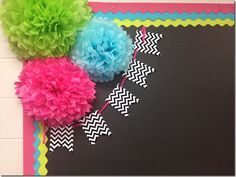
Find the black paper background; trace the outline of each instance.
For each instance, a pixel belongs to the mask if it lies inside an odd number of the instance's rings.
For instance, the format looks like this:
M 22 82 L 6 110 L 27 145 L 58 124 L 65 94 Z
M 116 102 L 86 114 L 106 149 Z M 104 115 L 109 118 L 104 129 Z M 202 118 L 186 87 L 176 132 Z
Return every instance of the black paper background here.
M 158 44 L 162 56 L 138 53 L 137 59 L 157 69 L 157 71 L 147 77 L 148 90 L 127 80 L 125 87 L 140 99 L 140 103 L 132 105 L 129 110 L 130 117 L 126 118 L 110 106 L 102 114 L 112 133 L 112 137 L 100 136 L 96 144 L 93 148 L 80 127 L 75 130 L 74 149 L 73 154 L 62 148 L 58 148 L 52 153 L 47 153 L 48 162 L 47 167 L 49 175 L 234 175 L 234 169 L 234 55 L 234 27 L 216 27 L 192 27 L 161 27 L 157 28 L 149 27 L 147 31 L 163 33 L 164 37 Z M 115 86 L 121 80 L 121 76 L 117 76 L 115 80 L 111 82 L 97 85 L 97 100 L 95 104 L 95 109 L 100 109 L 104 101 Z M 136 27 L 124 28 L 134 40 Z

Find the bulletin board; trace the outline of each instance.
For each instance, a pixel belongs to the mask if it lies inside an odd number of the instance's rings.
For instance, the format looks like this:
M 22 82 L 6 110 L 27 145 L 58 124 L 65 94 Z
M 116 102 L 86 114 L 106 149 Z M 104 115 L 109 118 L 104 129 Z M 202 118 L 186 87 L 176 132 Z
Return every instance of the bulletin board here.
M 134 42 L 138 40 L 138 35 L 144 28 L 151 35 L 161 37 L 155 43 L 156 49 L 147 45 L 143 52 L 137 51 L 136 60 L 156 70 L 146 77 L 147 89 L 130 80 L 125 81 L 124 87 L 139 99 L 138 103 L 132 104 L 129 108 L 129 118 L 125 117 L 110 105 L 102 112 L 102 116 L 112 133 L 110 136 L 99 136 L 95 146 L 91 146 L 86 135 L 81 127 L 73 127 L 73 141 L 68 143 L 69 147 L 57 147 L 50 153 L 50 140 L 51 128 L 47 129 L 47 141 L 43 144 L 43 128 L 42 124 L 24 117 L 24 175 L 234 175 L 234 169 L 234 84 L 235 63 L 234 58 L 234 6 L 229 4 L 208 4 L 152 3 L 100 3 L 90 2 L 94 16 L 109 18 L 124 29 L 131 37 Z M 98 110 L 104 105 L 105 101 L 116 85 L 122 81 L 122 73 L 110 82 L 96 85 L 97 93 L 97 98 L 93 106 L 93 111 Z M 152 49 L 158 51 L 158 55 L 148 52 Z M 70 152 L 71 144 L 73 142 L 73 150 Z

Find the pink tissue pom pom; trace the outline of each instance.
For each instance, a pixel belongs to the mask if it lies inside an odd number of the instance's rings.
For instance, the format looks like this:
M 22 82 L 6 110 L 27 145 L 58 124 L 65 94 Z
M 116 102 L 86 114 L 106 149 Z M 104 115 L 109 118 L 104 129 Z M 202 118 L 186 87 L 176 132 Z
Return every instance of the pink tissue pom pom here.
M 39 59 L 35 59 L 27 62 L 24 67 L 19 77 L 20 81 L 15 83 L 16 87 L 16 93 L 22 100 L 25 112 L 27 116 L 33 118 L 38 121 L 43 121 L 47 125 L 51 127 L 56 126 L 70 124 L 75 120 L 78 120 L 86 114 L 92 107 L 91 102 L 96 98 L 95 95 L 96 92 L 95 87 L 95 83 L 91 81 L 87 73 L 79 67 L 71 63 L 70 58 L 61 58 L 57 59 L 53 58 L 49 58 L 44 60 Z

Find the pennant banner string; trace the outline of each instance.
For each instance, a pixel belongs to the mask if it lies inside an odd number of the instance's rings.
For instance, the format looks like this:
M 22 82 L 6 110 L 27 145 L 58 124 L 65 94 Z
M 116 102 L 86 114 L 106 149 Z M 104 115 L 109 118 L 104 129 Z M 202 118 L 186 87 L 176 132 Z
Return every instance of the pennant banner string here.
M 145 42 L 146 34 L 146 28 L 144 25 L 141 30 L 142 34 L 142 40 L 143 44 Z M 105 110 L 110 103 L 111 102 L 107 101 L 106 102 L 98 112 L 100 114 Z M 139 50 L 140 49 L 136 48 L 133 55 L 133 61 L 136 60 L 137 56 L 137 54 Z M 123 87 L 127 79 L 126 75 L 125 77 L 124 75 L 123 78 L 120 84 L 120 87 Z
M 104 135 L 111 136 L 111 132 L 108 126 L 102 116 L 101 113 L 110 105 L 118 111 L 125 117 L 129 116 L 128 110 L 131 105 L 139 102 L 139 99 L 134 95 L 123 87 L 127 79 L 143 87 L 143 88 L 147 88 L 146 79 L 147 75 L 153 73 L 155 69 L 145 64 L 140 61 L 136 60 L 138 52 L 142 52 L 152 54 L 159 55 L 159 52 L 155 45 L 162 37 L 162 34 L 158 34 L 154 33 L 146 32 L 146 27 L 142 27 L 142 29 L 136 31 L 135 44 L 135 48 L 132 60 L 127 71 L 124 72 L 123 77 L 120 83 L 113 90 L 109 95 L 101 109 L 91 113 L 87 116 L 83 117 L 80 121 L 72 125 L 64 127 L 52 128 L 50 131 L 50 146 L 49 150 L 52 152 L 58 147 L 63 147 L 67 148 L 70 152 L 73 151 L 74 141 L 73 143 L 74 133 L 74 127 L 81 126 L 85 133 L 91 144 L 91 145 L 95 145 L 96 141 L 99 136 Z

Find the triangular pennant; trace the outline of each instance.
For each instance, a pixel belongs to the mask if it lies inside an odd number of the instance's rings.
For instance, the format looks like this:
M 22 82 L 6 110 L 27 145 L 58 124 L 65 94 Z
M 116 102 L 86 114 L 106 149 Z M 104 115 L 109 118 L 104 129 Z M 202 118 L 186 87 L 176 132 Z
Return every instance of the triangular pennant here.
M 157 47 L 157 42 L 161 39 L 163 38 L 163 34 L 154 33 L 148 32 L 144 34 L 143 34 L 143 32 L 139 30 L 136 31 L 135 43 L 134 41 L 135 49 L 142 53 L 146 53 L 156 55 L 160 55 L 160 52 Z M 144 35 L 145 35 L 144 42 L 143 39 Z
M 91 145 L 95 145 L 96 141 L 97 138 L 101 135 L 106 135 L 110 136 L 112 134 L 110 130 L 104 120 L 102 116 L 97 112 L 99 111 L 95 111 L 95 112 L 90 114 L 90 115 L 85 117 L 81 120 L 80 121 L 83 129 L 91 144 Z
M 140 61 L 136 60 L 133 60 L 129 66 L 128 70 L 122 75 L 125 76 L 131 81 L 147 89 L 146 78 L 148 75 L 149 74 L 155 72 L 155 69 L 145 64 Z
M 138 103 L 139 101 L 139 99 L 123 87 L 120 87 L 119 84 L 113 90 L 112 92 L 106 100 L 107 101 L 116 109 L 120 112 L 126 117 L 128 117 L 129 116 L 128 111 L 128 109 L 131 104 Z
M 56 127 L 52 127 L 50 130 L 50 138 L 49 142 L 50 142 L 49 146 L 49 150 L 52 152 L 58 147 L 63 147 L 67 148 L 70 152 L 73 151 L 74 132 L 73 126 L 71 125 L 67 125 L 63 127 L 62 126 Z

